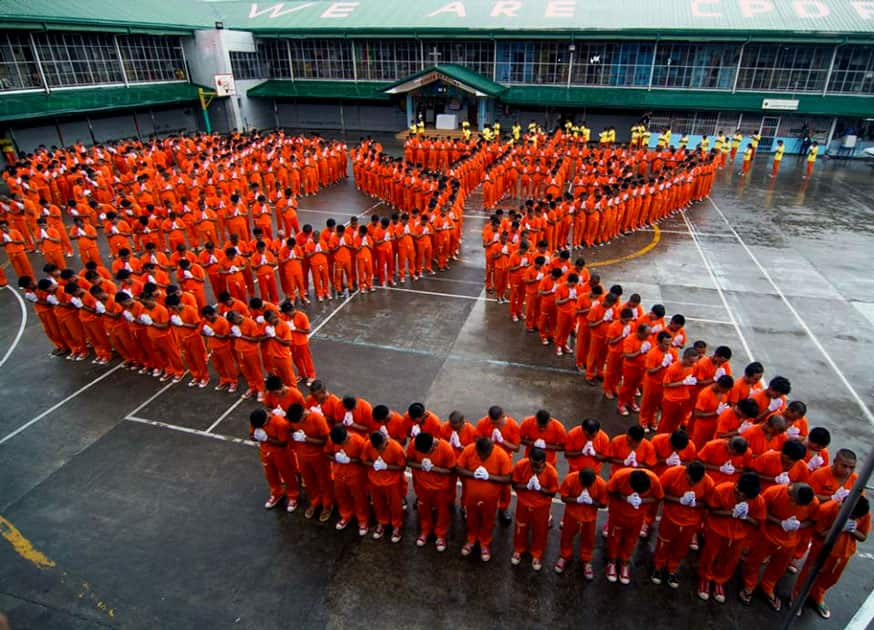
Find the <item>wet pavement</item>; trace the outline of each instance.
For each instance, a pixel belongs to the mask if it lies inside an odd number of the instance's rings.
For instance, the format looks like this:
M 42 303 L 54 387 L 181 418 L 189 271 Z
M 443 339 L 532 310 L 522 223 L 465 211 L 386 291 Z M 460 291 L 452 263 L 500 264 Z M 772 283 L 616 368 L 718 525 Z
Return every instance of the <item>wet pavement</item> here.
M 29 309 L 25 328 L 0 376 L 0 531 L 9 542 L 27 540 L 32 548 L 0 542 L 0 609 L 8 612 L 13 628 L 174 627 L 254 628 L 441 627 L 502 628 L 561 627 L 608 623 L 614 628 L 736 628 L 781 622 L 760 597 L 748 608 L 737 603 L 732 583 L 726 605 L 699 601 L 694 594 L 696 553 L 685 560 L 679 591 L 648 583 L 652 539 L 637 549 L 632 587 L 605 582 L 600 539 L 595 554 L 596 581 L 587 584 L 577 562 L 561 577 L 550 571 L 558 548 L 558 529 L 551 531 L 543 574 L 510 565 L 512 528 L 499 528 L 490 564 L 459 557 L 464 522 L 455 515 L 447 553 L 414 547 L 416 516 L 410 512 L 401 544 L 358 538 L 356 532 L 261 508 L 267 491 L 255 449 L 220 437 L 245 438 L 250 404 L 223 393 L 169 385 L 119 369 L 53 359 L 33 311 Z M 687 316 L 688 337 L 733 347 L 736 372 L 752 357 L 765 363 L 767 376 L 782 374 L 792 380 L 793 398 L 807 402 L 811 426 L 827 426 L 833 434 L 832 449 L 851 447 L 862 457 L 874 446 L 874 431 L 852 392 L 869 407 L 874 401 L 870 364 L 874 342 L 874 275 L 871 270 L 874 223 L 872 171 L 868 164 L 820 161 L 811 182 L 801 181 L 802 163 L 788 157 L 778 180 L 769 180 L 766 160 L 758 160 L 747 180 L 723 171 L 710 199 L 659 226 L 582 254 L 605 280 Z M 494 403 L 518 419 L 544 407 L 571 427 L 591 415 L 613 436 L 630 423 L 575 373 L 571 357 L 557 358 L 482 291 L 483 264 L 478 235 L 484 220 L 476 193 L 468 203 L 462 258 L 449 272 L 348 300 L 314 305 L 308 310 L 318 331 L 311 345 L 319 375 L 336 394 L 353 394 L 400 409 L 419 399 L 444 418 L 455 408 L 475 422 Z M 833 617 L 825 623 L 808 610 L 797 627 L 842 628 L 874 587 L 871 571 L 874 545 L 866 542 L 829 598 Z M 389 211 L 355 191 L 351 179 L 301 202 L 301 224 Z M 0 349 L 4 353 L 17 339 L 22 311 L 11 291 L 0 291 Z M 176 429 L 129 421 L 126 416 L 173 425 Z M 788 577 L 778 590 L 786 595 L 792 584 Z

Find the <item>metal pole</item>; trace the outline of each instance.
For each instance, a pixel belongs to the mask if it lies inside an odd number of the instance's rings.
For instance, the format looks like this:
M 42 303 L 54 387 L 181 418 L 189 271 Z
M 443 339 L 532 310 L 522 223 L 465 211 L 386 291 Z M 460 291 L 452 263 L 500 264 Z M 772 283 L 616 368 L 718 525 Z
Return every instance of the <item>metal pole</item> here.
M 570 88 L 571 84 L 572 77 L 573 71 L 573 66 L 575 49 L 575 45 L 572 44 L 569 48 L 570 48 L 569 53 L 569 63 L 568 72 L 567 87 Z
M 653 54 L 652 59 L 649 78 L 648 85 L 648 91 L 651 91 L 654 75 L 654 71 L 656 60 L 657 53 L 658 49 L 658 40 L 656 40 L 654 44 Z
M 797 618 L 796 614 L 806 602 L 814 583 L 835 545 L 839 536 L 866 484 L 874 471 L 874 454 L 869 454 L 850 493 L 845 499 L 840 511 L 826 538 L 822 547 L 817 555 L 798 596 L 794 601 L 782 627 L 785 630 L 790 629 Z
M 40 57 L 33 34 L 34 33 L 29 33 L 31 48 L 38 71 L 40 77 L 43 84 L 44 89 L 47 94 L 51 94 L 51 89 L 49 88 Z
M 358 81 L 357 63 L 356 44 L 355 40 L 349 40 L 351 48 L 351 53 L 353 76 L 353 81 L 356 82 Z
M 118 61 L 120 65 L 122 75 L 125 86 L 128 87 L 129 85 L 129 81 L 125 67 L 119 44 L 117 35 L 113 35 L 113 41 L 116 54 Z
M 291 81 L 294 82 L 295 78 L 293 64 L 293 60 L 291 50 L 291 40 L 287 39 L 285 40 L 286 44 L 287 52 L 289 64 L 289 72 Z
M 829 84 L 833 71 L 837 55 L 841 44 L 837 44 L 834 48 L 830 63 L 825 80 L 823 88 L 822 95 L 826 96 Z
M 737 86 L 743 57 L 745 48 L 748 42 L 744 42 L 740 49 L 737 66 L 736 66 L 732 89 L 733 95 L 736 91 Z

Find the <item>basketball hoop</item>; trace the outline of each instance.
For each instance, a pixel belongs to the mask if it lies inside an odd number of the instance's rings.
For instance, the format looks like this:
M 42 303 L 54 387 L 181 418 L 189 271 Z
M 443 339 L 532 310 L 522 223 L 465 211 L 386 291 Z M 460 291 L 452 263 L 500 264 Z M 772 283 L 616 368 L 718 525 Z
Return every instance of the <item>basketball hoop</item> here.
M 217 97 L 236 96 L 236 88 L 233 74 L 229 73 L 214 74 L 214 83 L 216 95 Z

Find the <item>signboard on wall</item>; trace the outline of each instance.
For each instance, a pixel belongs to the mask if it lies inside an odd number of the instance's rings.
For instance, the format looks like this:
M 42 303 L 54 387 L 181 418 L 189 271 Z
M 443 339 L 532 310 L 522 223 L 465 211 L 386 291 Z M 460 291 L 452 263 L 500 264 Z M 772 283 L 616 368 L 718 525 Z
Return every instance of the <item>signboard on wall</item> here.
M 763 99 L 762 109 L 769 110 L 795 111 L 798 110 L 799 102 L 797 99 Z
M 217 97 L 233 96 L 236 95 L 236 89 L 233 74 L 227 73 L 223 73 L 214 75 L 214 82 L 216 94 Z

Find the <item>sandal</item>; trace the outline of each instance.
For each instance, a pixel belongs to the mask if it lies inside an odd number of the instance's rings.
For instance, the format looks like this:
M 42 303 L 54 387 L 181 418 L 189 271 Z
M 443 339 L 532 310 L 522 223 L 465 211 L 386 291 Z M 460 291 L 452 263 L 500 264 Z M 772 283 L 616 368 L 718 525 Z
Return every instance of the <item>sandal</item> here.
M 752 597 L 752 593 L 742 589 L 738 591 L 738 598 L 743 604 L 747 606 L 751 604 Z
M 780 611 L 782 607 L 782 601 L 776 594 L 772 594 L 774 595 L 769 596 L 767 600 L 772 609 L 776 612 Z
M 830 611 L 829 607 L 824 602 L 815 604 L 815 609 L 818 614 L 824 619 L 830 619 Z

